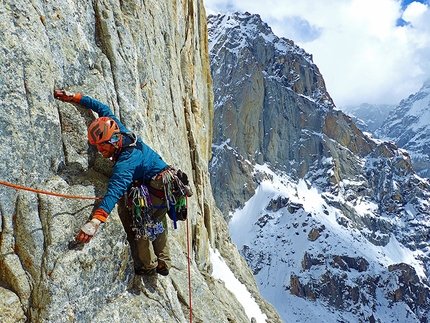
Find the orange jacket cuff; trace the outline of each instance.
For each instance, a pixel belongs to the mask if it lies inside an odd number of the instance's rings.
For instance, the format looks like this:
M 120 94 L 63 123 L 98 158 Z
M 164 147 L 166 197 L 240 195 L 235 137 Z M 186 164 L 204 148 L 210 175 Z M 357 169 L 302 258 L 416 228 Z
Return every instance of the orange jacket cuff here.
M 104 210 L 100 208 L 98 208 L 94 213 L 93 218 L 97 219 L 104 223 L 105 223 L 108 216 L 108 213 Z
M 82 99 L 82 94 L 78 93 L 74 93 L 76 94 L 74 95 L 72 101 L 78 103 L 80 103 L 81 97 Z

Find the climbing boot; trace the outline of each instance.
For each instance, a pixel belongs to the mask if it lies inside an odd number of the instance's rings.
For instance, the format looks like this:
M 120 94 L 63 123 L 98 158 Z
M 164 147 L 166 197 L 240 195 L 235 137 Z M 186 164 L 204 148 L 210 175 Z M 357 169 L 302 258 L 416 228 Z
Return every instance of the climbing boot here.
M 150 269 L 146 269 L 140 268 L 142 269 L 135 269 L 135 274 L 141 276 L 152 276 L 156 274 L 156 268 Z
M 164 263 L 159 262 L 157 267 L 156 270 L 157 273 L 163 276 L 167 276 L 169 274 L 169 270 L 168 269 Z

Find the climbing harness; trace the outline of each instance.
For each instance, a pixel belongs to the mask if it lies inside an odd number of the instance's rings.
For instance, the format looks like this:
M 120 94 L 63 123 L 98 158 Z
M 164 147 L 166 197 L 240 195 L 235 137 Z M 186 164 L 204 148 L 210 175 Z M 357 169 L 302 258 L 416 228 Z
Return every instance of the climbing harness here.
M 153 207 L 147 187 L 143 183 L 136 182 L 130 187 L 126 193 L 126 204 L 132 218 L 132 229 L 135 233 L 135 239 L 137 240 L 141 238 L 147 239 L 153 242 L 158 236 L 158 235 L 164 232 L 164 227 L 162 222 L 157 222 L 153 219 L 152 214 Z

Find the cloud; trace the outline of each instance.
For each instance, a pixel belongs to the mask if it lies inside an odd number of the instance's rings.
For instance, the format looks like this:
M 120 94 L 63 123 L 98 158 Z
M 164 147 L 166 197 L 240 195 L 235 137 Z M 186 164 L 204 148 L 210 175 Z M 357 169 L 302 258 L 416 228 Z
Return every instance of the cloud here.
M 309 21 L 304 19 L 299 16 L 293 16 L 291 17 L 283 17 L 279 20 L 275 18 L 271 20 L 270 27 L 274 30 L 283 30 L 283 33 L 289 35 L 288 39 L 300 39 L 305 43 L 314 41 L 320 37 L 323 29 L 314 25 L 312 25 Z
M 430 13 L 428 5 L 417 2 L 412 2 L 404 11 L 402 17 L 405 21 L 410 22 L 414 27 L 422 29 L 428 31 L 430 30 L 428 17 L 430 17 Z
M 208 13 L 222 13 L 235 11 L 257 13 L 272 29 L 276 35 L 291 39 L 313 56 L 325 80 L 329 92 L 337 106 L 366 103 L 379 103 L 398 104 L 401 100 L 418 91 L 424 82 L 430 78 L 430 13 L 428 1 L 372 0 L 341 0 L 335 1 L 323 0 L 319 1 L 307 0 L 246 0 L 205 0 L 205 6 Z

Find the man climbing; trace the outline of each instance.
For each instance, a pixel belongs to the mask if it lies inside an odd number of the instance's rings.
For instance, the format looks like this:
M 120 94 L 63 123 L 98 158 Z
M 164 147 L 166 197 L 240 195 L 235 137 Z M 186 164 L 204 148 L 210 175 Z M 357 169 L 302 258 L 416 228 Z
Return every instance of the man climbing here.
M 153 192 L 163 192 L 163 174 L 168 172 L 170 168 L 155 151 L 148 146 L 138 137 L 124 126 L 106 105 L 96 100 L 78 93 L 70 93 L 63 90 L 54 90 L 54 97 L 61 101 L 77 103 L 96 112 L 100 116 L 92 122 L 88 129 L 88 139 L 90 144 L 94 145 L 104 158 L 108 158 L 114 163 L 113 172 L 109 182 L 107 191 L 99 207 L 95 210 L 91 220 L 82 227 L 77 237 L 78 242 L 88 243 L 97 231 L 100 223 L 104 223 L 118 201 L 124 194 L 124 203 L 118 203 L 118 212 L 127 236 L 134 262 L 135 274 L 140 275 L 151 275 L 158 273 L 164 276 L 168 275 L 171 263 L 169 248 L 167 240 L 166 205 L 166 199 L 158 194 L 154 195 L 148 192 L 148 188 Z

